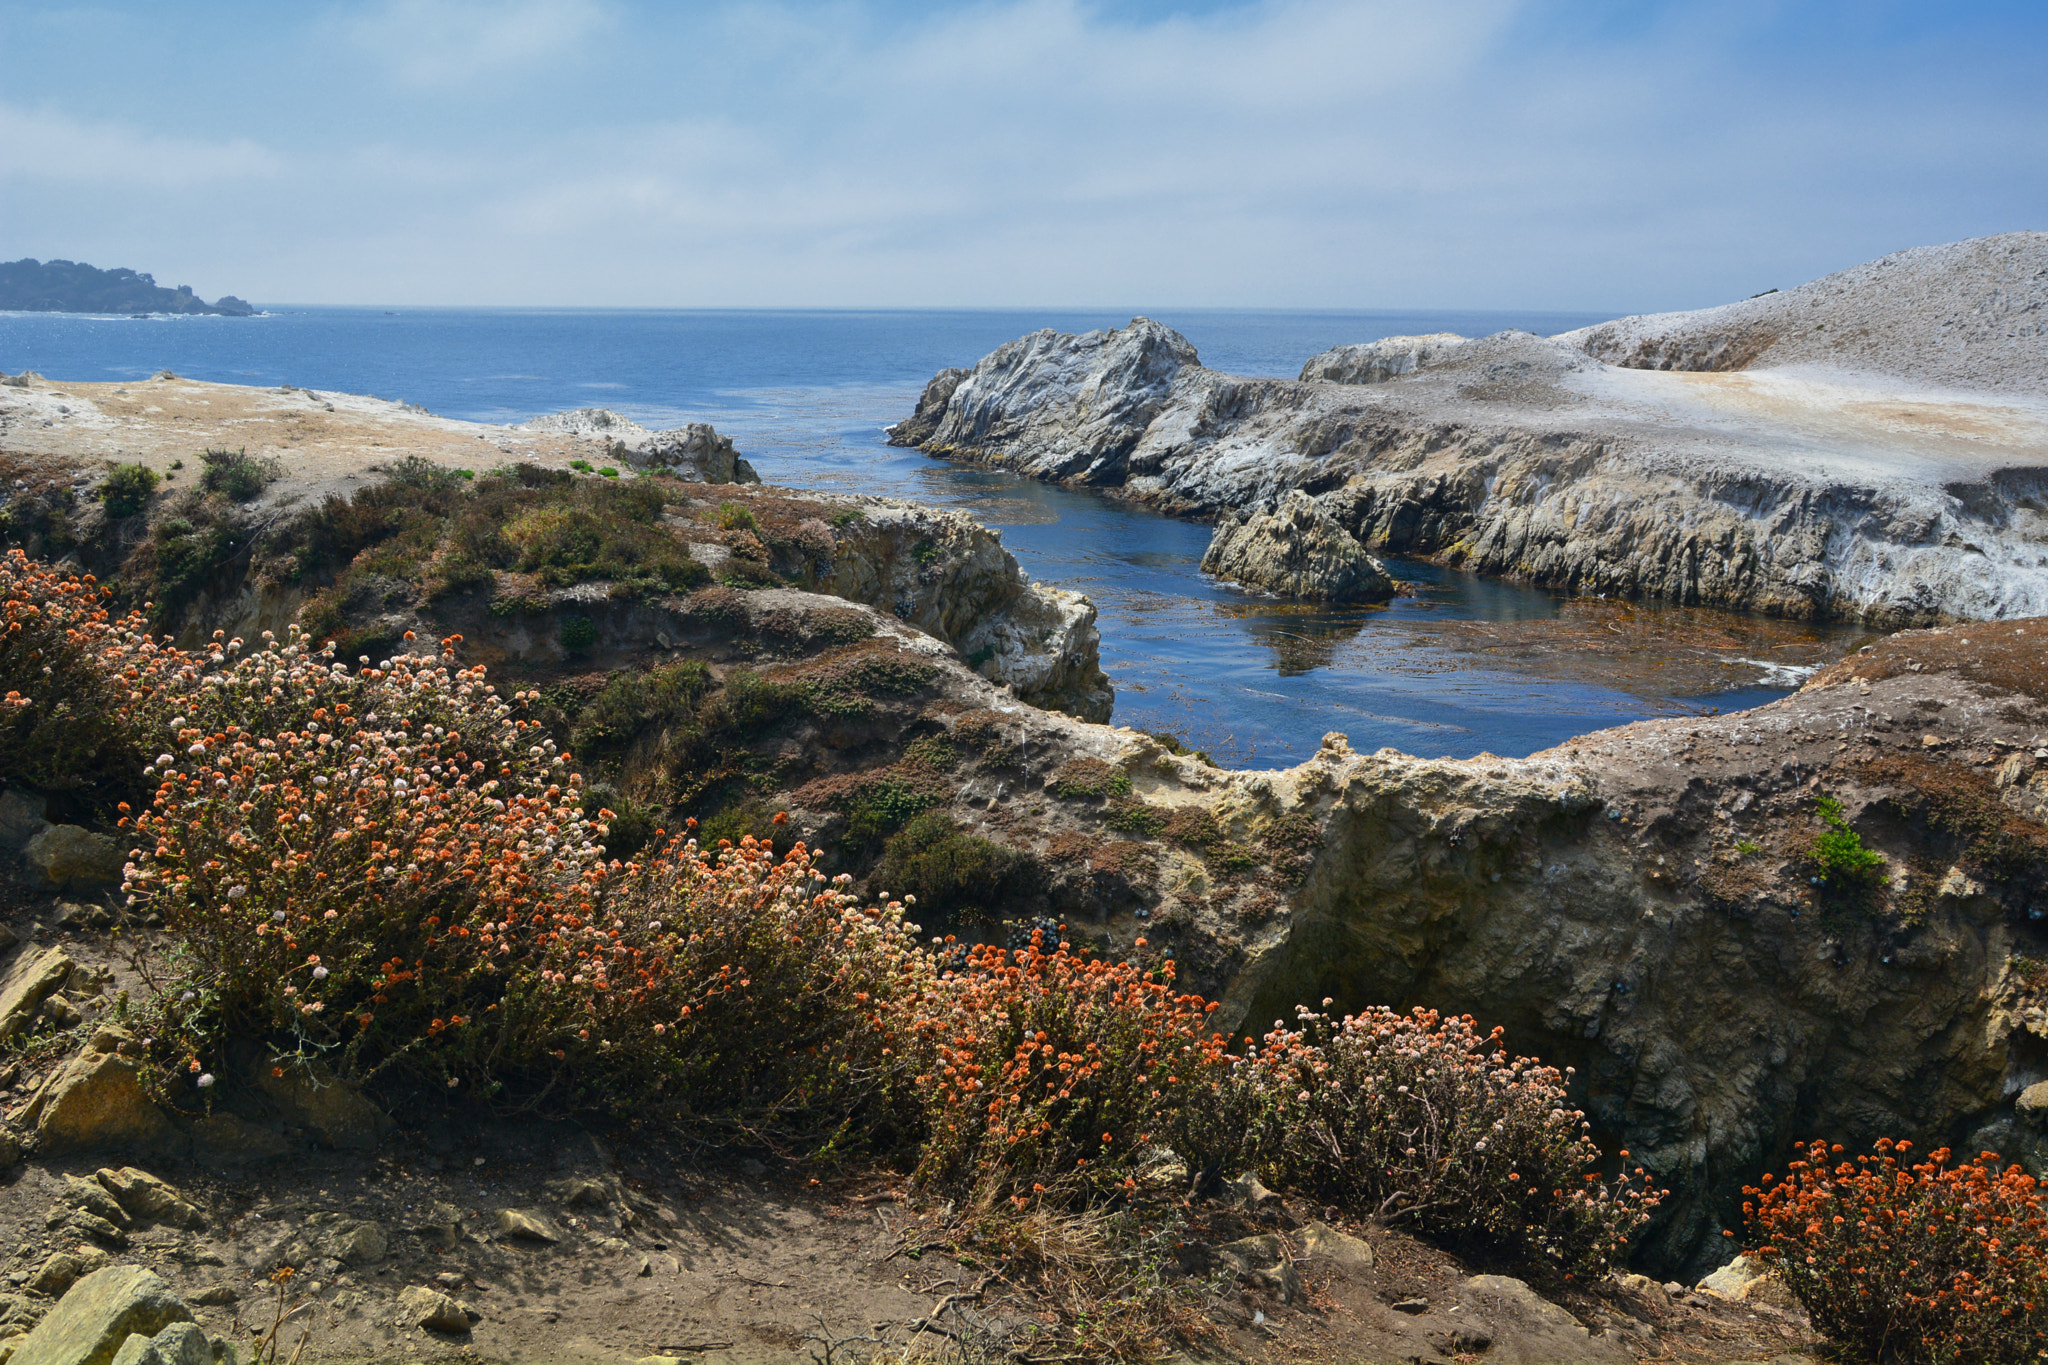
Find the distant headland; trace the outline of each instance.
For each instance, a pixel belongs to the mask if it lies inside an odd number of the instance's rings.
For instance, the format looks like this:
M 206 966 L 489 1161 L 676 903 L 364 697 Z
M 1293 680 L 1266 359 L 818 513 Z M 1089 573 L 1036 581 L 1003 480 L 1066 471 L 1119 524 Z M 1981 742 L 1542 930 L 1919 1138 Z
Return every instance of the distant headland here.
M 39 261 L 28 258 L 0 264 L 0 310 L 127 314 L 171 313 L 249 316 L 256 312 L 250 304 L 230 294 L 211 304 L 196 296 L 190 286 L 167 288 L 157 285 L 152 275 L 123 268 L 105 270 L 66 260 Z

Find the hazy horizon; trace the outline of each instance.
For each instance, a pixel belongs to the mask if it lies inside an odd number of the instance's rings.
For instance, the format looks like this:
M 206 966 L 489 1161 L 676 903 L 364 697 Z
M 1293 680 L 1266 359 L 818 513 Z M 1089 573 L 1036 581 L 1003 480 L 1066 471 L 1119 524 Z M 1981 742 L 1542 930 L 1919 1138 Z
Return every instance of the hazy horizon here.
M 2037 4 L 1744 0 L 1715 7 L 1616 0 L 1450 0 L 1426 8 L 1380 0 L 982 0 L 871 0 L 670 6 L 639 0 L 379 0 L 282 8 L 251 3 L 33 5 L 0 0 L 0 258 L 72 259 L 278 306 L 1058 311 L 1141 297 L 1154 309 L 1646 312 L 1727 303 L 1909 247 L 2048 225 L 2048 8 Z

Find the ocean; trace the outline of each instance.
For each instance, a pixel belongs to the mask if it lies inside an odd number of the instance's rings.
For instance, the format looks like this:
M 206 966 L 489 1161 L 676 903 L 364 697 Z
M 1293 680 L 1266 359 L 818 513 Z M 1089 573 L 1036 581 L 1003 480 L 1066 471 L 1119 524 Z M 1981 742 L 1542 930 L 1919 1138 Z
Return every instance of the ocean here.
M 1039 327 L 1068 331 L 1124 325 L 1136 311 L 821 311 L 346 308 L 274 306 L 255 318 L 177 317 L 138 319 L 0 312 L 0 367 L 77 383 L 139 379 L 159 369 L 214 382 L 340 390 L 403 400 L 449 417 L 508 423 L 567 408 L 602 405 L 655 428 L 706 420 L 731 437 L 769 483 L 896 496 L 965 509 L 991 525 L 1034 578 L 1089 593 L 1100 611 L 1103 663 L 1118 693 L 1113 723 L 1173 732 L 1230 766 L 1278 766 L 1304 760 L 1331 730 L 1365 751 L 1388 745 L 1419 756 L 1525 755 L 1589 730 L 1650 717 L 1749 707 L 1787 693 L 1809 669 L 1860 644 L 1861 633 L 1704 611 L 1576 598 L 1395 558 L 1388 568 L 1415 589 L 1384 608 L 1335 608 L 1277 601 L 1210 580 L 1197 570 L 1210 530 L 1101 497 L 887 447 L 882 429 L 908 414 L 928 377 Z M 1336 344 L 1445 330 L 1476 336 L 1510 328 L 1549 334 L 1603 320 L 1591 314 L 1159 310 L 1147 314 L 1184 333 L 1212 369 L 1291 378 L 1310 355 Z

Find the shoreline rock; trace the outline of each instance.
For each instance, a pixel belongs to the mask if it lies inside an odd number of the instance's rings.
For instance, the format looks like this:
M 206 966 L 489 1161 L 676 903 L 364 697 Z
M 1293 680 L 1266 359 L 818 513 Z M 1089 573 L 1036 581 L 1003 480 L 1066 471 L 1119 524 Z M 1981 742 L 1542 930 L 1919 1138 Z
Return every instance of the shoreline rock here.
M 1707 314 L 1626 320 L 1555 339 L 1514 332 L 1481 339 L 1402 338 L 1324 353 L 1304 368 L 1344 382 L 1242 378 L 1205 369 L 1184 337 L 1149 319 L 1081 336 L 1036 332 L 933 380 L 891 443 L 1107 492 L 1171 513 L 1209 519 L 1302 489 L 1371 552 L 1402 554 L 1583 593 L 1637 596 L 1808 619 L 1841 617 L 1884 628 L 2048 614 L 2048 408 L 2048 369 L 2035 315 L 2048 304 L 2048 233 L 2018 233 L 1889 257 L 1776 298 L 1730 306 L 1738 320 L 1799 308 L 1813 337 L 1720 344 L 1735 332 Z
M 1257 511 L 1242 519 L 1221 518 L 1201 564 L 1201 571 L 1284 596 L 1342 602 L 1381 602 L 1393 597 L 1396 587 L 1383 564 L 1376 560 L 1311 497 L 1297 489 L 1288 491 L 1272 509 Z

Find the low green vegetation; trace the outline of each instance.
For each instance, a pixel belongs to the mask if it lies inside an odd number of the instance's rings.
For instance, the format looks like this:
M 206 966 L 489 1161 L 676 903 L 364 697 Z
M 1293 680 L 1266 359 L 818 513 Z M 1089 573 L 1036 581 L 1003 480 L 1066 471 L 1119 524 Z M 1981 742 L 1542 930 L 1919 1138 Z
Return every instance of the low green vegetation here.
M 944 812 L 932 810 L 915 815 L 887 843 L 870 879 L 895 895 L 912 895 L 920 916 L 945 915 L 964 922 L 997 918 L 1006 901 L 1021 893 L 1036 868 L 1026 856 L 965 831 Z
M 244 447 L 233 451 L 222 449 L 208 449 L 201 455 L 202 469 L 199 486 L 204 492 L 217 494 L 237 502 L 250 500 L 282 475 L 282 466 L 276 459 L 249 456 Z
M 136 463 L 119 463 L 114 465 L 97 493 L 109 517 L 119 519 L 130 517 L 143 511 L 160 482 L 159 476 L 147 466 Z
M 1822 885 L 1839 889 L 1868 887 L 1882 879 L 1885 862 L 1883 855 L 1865 846 L 1859 834 L 1847 826 L 1841 801 L 1823 793 L 1817 797 L 1816 810 L 1825 827 L 1815 840 L 1810 851 Z

